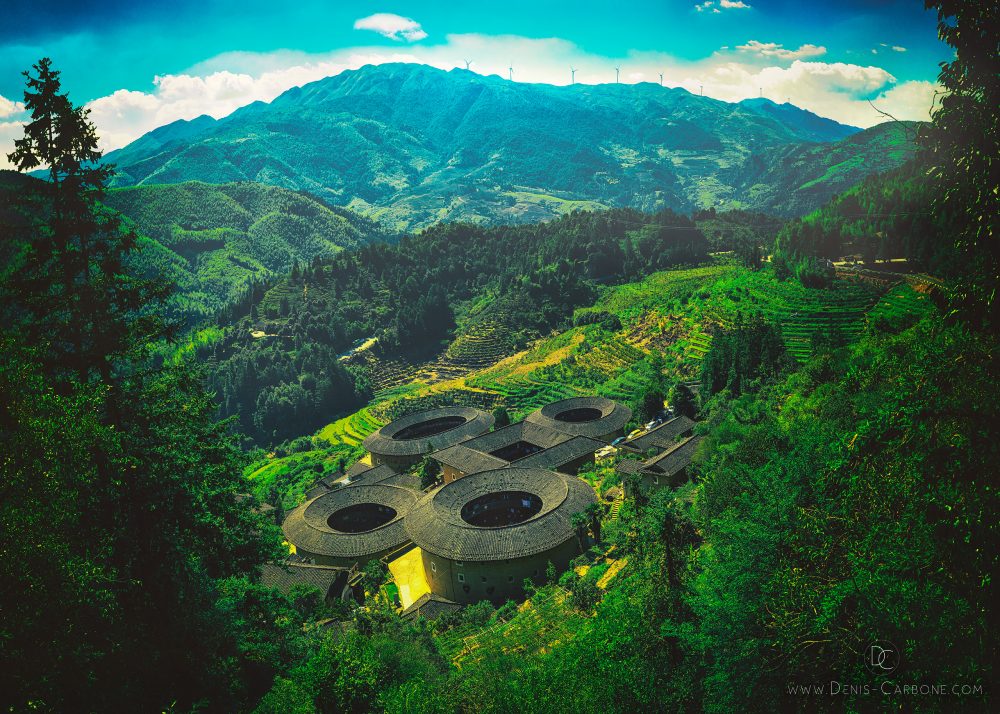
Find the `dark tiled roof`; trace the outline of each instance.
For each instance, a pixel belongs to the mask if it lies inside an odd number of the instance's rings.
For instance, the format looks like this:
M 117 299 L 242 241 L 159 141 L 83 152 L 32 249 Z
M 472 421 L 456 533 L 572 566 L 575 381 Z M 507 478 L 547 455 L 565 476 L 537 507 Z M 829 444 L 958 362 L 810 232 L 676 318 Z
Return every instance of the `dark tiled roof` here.
M 596 397 L 579 397 L 567 399 L 548 404 L 526 418 L 526 422 L 538 424 L 575 436 L 585 436 L 596 438 L 623 429 L 633 414 L 628 407 L 609 399 Z M 558 416 L 570 410 L 594 409 L 600 412 L 600 416 L 590 421 L 562 421 Z
M 487 432 L 493 425 L 494 419 L 491 414 L 472 407 L 455 406 L 420 412 L 396 420 L 369 435 L 363 442 L 364 448 L 370 452 L 391 456 L 416 456 L 424 454 L 432 449 L 437 450 L 448 447 Z M 465 419 L 464 423 L 439 433 L 410 439 L 400 439 L 395 436 L 408 427 L 412 427 L 426 421 L 450 417 L 461 417 Z
M 342 488 L 331 491 L 301 505 L 291 512 L 282 524 L 282 529 L 288 541 L 299 548 L 313 554 L 344 558 L 362 558 L 374 556 L 385 550 L 403 545 L 407 539 L 403 518 L 416 501 L 419 494 L 409 489 L 382 484 L 363 484 L 355 487 Z M 374 503 L 390 507 L 396 511 L 396 515 L 391 521 L 371 531 L 352 533 L 337 531 L 330 527 L 327 521 L 331 514 L 345 507 L 363 503 Z
M 428 620 L 435 620 L 445 614 L 462 609 L 463 606 L 433 593 L 426 593 L 404 610 L 400 615 L 405 619 L 414 619 L 418 617 L 422 617 Z
M 503 427 L 495 431 L 464 442 L 463 446 L 488 454 L 521 441 L 532 443 L 543 449 L 552 447 L 572 438 L 565 433 L 542 425 L 533 424 L 525 421 Z
M 616 471 L 626 475 L 638 473 L 643 469 L 643 462 L 633 459 L 626 459 L 619 462 L 616 467 Z
M 445 485 L 424 496 L 410 511 L 405 521 L 407 532 L 418 547 L 440 556 L 454 560 L 485 561 L 505 560 L 542 553 L 576 536 L 570 519 L 596 501 L 593 489 L 580 479 L 555 472 L 538 469 L 509 467 L 469 475 Z M 461 516 L 462 507 L 479 496 L 502 491 L 524 491 L 538 496 L 542 503 L 541 510 L 528 520 L 510 526 L 480 527 L 467 523 Z
M 624 443 L 625 446 L 643 452 L 650 448 L 667 449 L 672 448 L 677 442 L 678 437 L 691 431 L 695 425 L 694 421 L 685 416 L 678 416 L 631 440 Z
M 643 471 L 654 471 L 668 476 L 672 476 L 688 466 L 692 459 L 698 445 L 702 437 L 690 437 L 669 450 L 643 463 Z
M 576 436 L 552 447 L 514 462 L 513 465 L 519 467 L 556 469 L 574 460 L 595 452 L 606 445 L 605 443 L 585 436 Z
M 359 461 L 348 468 L 346 474 L 350 479 L 372 469 L 372 465 Z
M 672 444 L 671 448 L 651 458 L 641 462 L 633 459 L 622 460 L 617 466 L 617 471 L 622 474 L 645 473 L 672 476 L 689 465 L 702 437 L 692 436 L 679 443 Z
M 369 467 L 352 474 L 349 468 L 346 485 L 349 486 L 382 483 L 398 474 L 393 468 L 384 464 L 376 467 Z
M 261 577 L 262 584 L 268 587 L 274 588 L 286 594 L 296 585 L 304 584 L 317 587 L 326 598 L 330 589 L 338 578 L 344 576 L 345 582 L 349 570 L 342 568 L 292 563 L 267 563 L 262 568 Z
M 440 463 L 454 468 L 466 474 L 503 467 L 508 463 L 501 459 L 468 447 L 464 443 L 434 453 L 432 457 Z

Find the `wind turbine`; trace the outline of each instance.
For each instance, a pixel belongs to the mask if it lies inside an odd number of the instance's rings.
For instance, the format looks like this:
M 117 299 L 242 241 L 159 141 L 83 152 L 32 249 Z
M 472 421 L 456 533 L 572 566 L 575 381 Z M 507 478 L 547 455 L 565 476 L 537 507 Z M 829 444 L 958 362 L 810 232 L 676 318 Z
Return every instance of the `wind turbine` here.
M 620 70 L 621 66 L 617 66 L 615 67 L 616 71 L 616 84 L 619 83 Z
M 699 85 L 700 89 L 700 95 L 703 96 L 704 96 L 704 89 L 703 84 L 701 84 Z
M 464 60 L 466 71 L 470 70 L 471 64 L 474 62 L 471 60 L 465 59 L 467 60 Z
M 509 66 L 509 80 L 512 81 L 513 67 L 511 66 Z
M 570 67 L 571 73 L 571 84 L 575 84 L 575 76 L 576 68 Z
M 661 71 L 661 73 L 659 73 L 661 87 L 663 86 L 664 80 L 664 75 Z

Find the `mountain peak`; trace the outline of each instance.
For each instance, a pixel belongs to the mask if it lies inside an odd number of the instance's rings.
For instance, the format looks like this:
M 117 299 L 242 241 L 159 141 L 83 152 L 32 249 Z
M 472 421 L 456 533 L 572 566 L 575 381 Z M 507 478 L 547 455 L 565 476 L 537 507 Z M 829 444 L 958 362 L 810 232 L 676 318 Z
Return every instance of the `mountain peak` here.
M 761 174 L 779 180 L 767 169 L 787 152 L 840 140 L 858 131 L 793 106 L 759 99 L 733 104 L 652 83 L 555 86 L 523 83 L 460 69 L 443 70 L 423 65 L 398 63 L 366 66 L 288 90 L 270 103 L 255 102 L 218 121 L 207 117 L 165 126 L 108 157 L 121 168 L 115 185 L 174 183 L 195 179 L 210 183 L 254 181 L 308 192 L 330 203 L 377 215 L 396 228 L 421 227 L 440 220 L 534 221 L 579 208 L 625 205 L 649 211 L 664 207 L 687 211 L 714 206 L 768 210 L 778 200 L 786 213 L 818 207 L 826 195 L 815 189 L 802 204 L 748 183 Z M 806 154 L 801 167 L 807 180 L 820 180 L 826 173 L 825 153 Z M 863 139 L 852 150 L 865 151 Z M 859 179 L 870 170 L 862 165 Z

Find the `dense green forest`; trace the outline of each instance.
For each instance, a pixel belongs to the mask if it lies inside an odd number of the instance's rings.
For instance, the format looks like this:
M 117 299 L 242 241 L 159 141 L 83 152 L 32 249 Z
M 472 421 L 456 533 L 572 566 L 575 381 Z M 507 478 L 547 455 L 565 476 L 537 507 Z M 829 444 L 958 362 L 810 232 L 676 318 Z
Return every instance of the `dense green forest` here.
M 275 712 L 995 711 L 998 552 L 996 466 L 1000 460 L 997 302 L 1000 128 L 998 5 L 930 2 L 956 57 L 942 66 L 943 97 L 913 166 L 863 184 L 779 235 L 770 267 L 734 233 L 732 246 L 749 269 L 728 273 L 721 290 L 738 317 L 724 318 L 701 280 L 726 266 L 706 261 L 710 241 L 692 220 L 669 213 L 582 213 L 537 226 L 485 228 L 445 224 L 392 244 L 371 244 L 291 267 L 288 278 L 252 285 L 217 321 L 176 345 L 168 282 L 134 268 L 143 240 L 106 202 L 111 170 L 101 166 L 94 126 L 67 96 L 48 58 L 28 71 L 24 103 L 31 116 L 9 159 L 22 171 L 46 170 L 44 183 L 4 177 L 17 199 L 0 203 L 6 237 L 0 281 L 0 447 L 3 451 L 0 514 L 0 707 L 7 711 Z M 654 291 L 668 293 L 669 317 L 693 304 L 702 323 L 682 326 L 701 363 L 701 391 L 673 395 L 698 417 L 701 442 L 688 484 L 651 493 L 603 463 L 581 473 L 583 479 L 630 493 L 605 515 L 598 546 L 562 574 L 551 568 L 525 605 L 480 603 L 434 620 L 402 620 L 386 596 L 384 568 L 376 561 L 364 569 L 365 604 L 352 612 L 325 605 L 318 590 L 304 586 L 283 594 L 260 585 L 260 565 L 282 556 L 281 536 L 250 491 L 240 428 L 262 442 L 283 438 L 286 422 L 306 436 L 317 413 L 365 403 L 365 379 L 339 366 L 338 352 L 373 336 L 387 353 L 436 349 L 486 312 L 510 321 L 512 347 L 555 331 L 537 350 L 553 376 L 599 388 L 604 378 L 584 361 L 626 323 L 649 339 L 613 345 L 640 357 L 647 379 L 635 386 L 634 405 L 657 388 L 681 338 L 672 321 L 646 322 Z M 782 285 L 835 305 L 847 282 L 852 293 L 887 295 L 855 331 L 817 330 L 805 350 L 769 320 L 753 292 Z M 886 287 L 892 276 L 844 271 L 835 279 L 816 260 L 852 248 L 876 259 L 900 252 L 935 277 Z M 900 666 L 887 678 L 871 673 L 862 654 L 875 642 L 892 642 Z M 282 406 L 245 408 L 252 390 Z M 641 296 L 617 312 L 610 305 L 629 292 Z M 607 582 L 609 549 L 622 569 Z M 573 344 L 573 362 L 548 359 Z M 219 420 L 216 398 L 234 418 Z
M 208 318 L 240 295 L 250 283 L 286 275 L 295 263 L 307 264 L 317 257 L 329 257 L 344 249 L 356 248 L 370 241 L 391 239 L 378 225 L 347 210 L 327 205 L 309 195 L 263 184 L 245 183 L 216 186 L 192 182 L 172 185 L 147 186 L 109 191 L 105 196 L 105 203 L 132 220 L 145 243 L 133 259 L 137 271 L 160 273 L 178 287 L 168 304 L 186 319 Z
M 218 396 L 225 415 L 238 415 L 243 431 L 264 444 L 308 433 L 366 402 L 371 393 L 363 378 L 349 373 L 336 359 L 358 341 L 375 337 L 381 354 L 434 355 L 454 331 L 458 314 L 471 300 L 489 303 L 475 319 L 499 319 L 507 333 L 512 350 L 555 328 L 569 326 L 574 308 L 592 303 L 598 283 L 619 283 L 674 265 L 693 264 L 707 259 L 708 242 L 692 220 L 666 210 L 650 216 L 627 208 L 608 211 L 572 214 L 544 224 L 488 228 L 462 224 L 442 224 L 394 244 L 378 243 L 299 267 L 274 287 L 254 286 L 224 314 L 222 337 L 199 351 L 212 360 L 208 383 Z M 252 329 L 268 336 L 251 337 Z

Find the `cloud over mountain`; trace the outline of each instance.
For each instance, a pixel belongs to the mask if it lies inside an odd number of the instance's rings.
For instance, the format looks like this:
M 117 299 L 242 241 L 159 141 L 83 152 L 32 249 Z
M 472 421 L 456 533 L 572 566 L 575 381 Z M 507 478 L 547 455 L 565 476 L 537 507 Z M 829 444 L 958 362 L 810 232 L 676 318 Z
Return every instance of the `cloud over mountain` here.
M 354 24 L 355 29 L 374 31 L 383 36 L 393 40 L 414 42 L 426 38 L 428 34 L 422 30 L 421 25 L 412 19 L 389 13 L 378 13 L 357 20 Z

